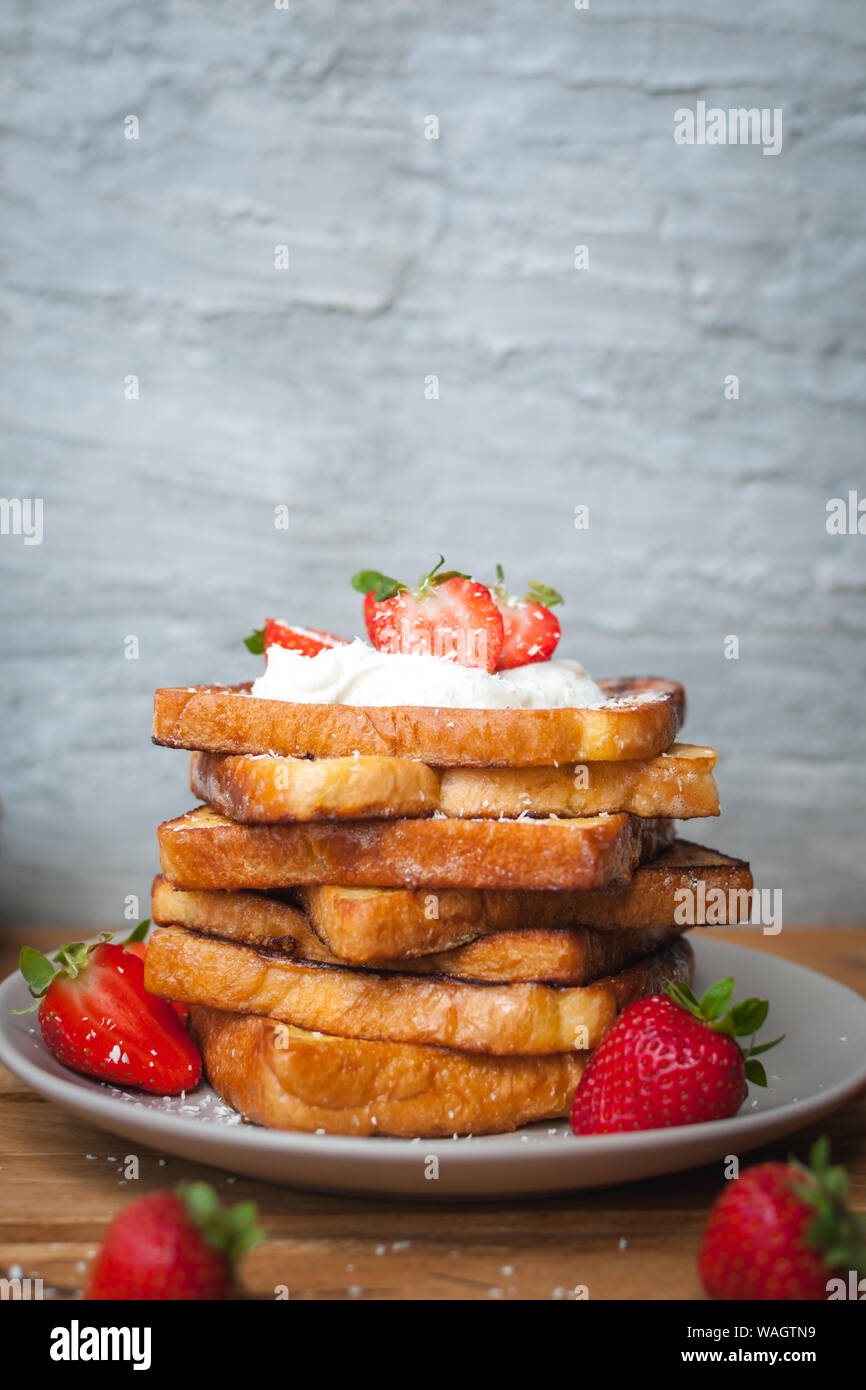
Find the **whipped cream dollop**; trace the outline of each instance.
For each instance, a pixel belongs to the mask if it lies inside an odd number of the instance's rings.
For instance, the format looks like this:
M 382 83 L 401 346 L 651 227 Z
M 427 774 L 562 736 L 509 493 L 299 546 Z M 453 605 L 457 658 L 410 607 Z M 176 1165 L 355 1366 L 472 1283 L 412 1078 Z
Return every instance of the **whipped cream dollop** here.
M 564 658 L 535 663 L 494 674 L 461 665 L 445 657 L 380 652 L 358 638 L 349 644 L 322 651 L 311 657 L 277 646 L 269 647 L 266 672 L 253 683 L 252 696 L 299 703 L 365 706 L 422 706 L 485 709 L 540 709 L 597 707 L 606 703 L 606 696 L 578 662 Z

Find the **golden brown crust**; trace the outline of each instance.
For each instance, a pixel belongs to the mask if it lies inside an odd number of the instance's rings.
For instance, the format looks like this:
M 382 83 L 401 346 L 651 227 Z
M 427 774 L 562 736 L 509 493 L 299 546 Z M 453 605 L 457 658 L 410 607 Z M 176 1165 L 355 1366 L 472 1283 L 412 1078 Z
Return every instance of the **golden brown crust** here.
M 685 698 L 681 684 L 651 677 L 599 682 L 611 703 L 599 708 L 536 710 L 488 710 L 423 707 L 359 707 L 340 704 L 302 704 L 251 697 L 248 687 L 198 687 L 158 689 L 155 693 L 152 741 L 167 746 L 237 754 L 260 753 L 294 757 L 381 755 L 415 759 L 436 766 L 508 766 L 515 767 L 655 757 L 673 743 L 684 716 Z
M 439 781 L 437 774 L 425 764 L 414 760 L 377 757 L 310 759 L 194 752 L 191 756 L 190 777 L 192 793 L 229 818 L 246 823 L 264 823 L 431 815 L 438 809 Z
M 176 889 L 161 875 L 154 878 L 151 893 L 151 918 L 156 925 L 178 923 L 248 944 L 279 947 L 285 954 L 296 954 L 298 940 L 310 934 L 311 930 L 305 912 L 283 900 L 254 892 L 184 891 Z
M 545 1057 L 483 1057 L 443 1048 L 347 1039 L 301 1030 L 258 1017 L 196 1007 L 192 1011 L 192 1025 L 203 1054 L 209 1081 L 222 1098 L 254 1123 L 278 1129 L 348 1135 L 383 1135 L 408 1138 L 495 1134 L 566 1114 L 586 1061 L 585 1053 L 568 1053 Z
M 712 772 L 717 756 L 714 749 L 676 743 L 665 753 L 651 759 L 592 762 L 561 767 L 503 768 L 449 768 L 441 773 L 438 809 L 454 817 L 578 816 L 590 816 L 624 811 L 642 817 L 660 816 L 681 819 L 719 815 L 719 799 Z
M 592 1049 L 620 1010 L 630 1001 L 656 991 L 665 979 L 690 978 L 693 956 L 688 943 L 680 939 L 622 972 L 576 988 L 527 983 L 479 984 L 442 977 L 390 974 L 289 959 L 275 953 L 171 926 L 157 929 L 150 941 L 145 963 L 145 988 L 164 997 L 239 1013 L 253 1013 L 304 1028 L 349 1037 L 436 1045 L 498 1055 L 551 1053 Z
M 502 983 L 522 981 L 577 986 L 616 972 L 669 943 L 685 930 L 684 925 L 616 932 L 595 932 L 583 927 L 572 929 L 536 929 L 531 927 L 494 933 L 462 946 L 429 955 L 380 961 L 376 969 L 394 972 L 445 975 L 463 979 Z M 345 965 L 315 933 L 304 914 L 288 904 L 258 893 L 186 892 L 174 888 L 163 878 L 155 879 L 152 894 L 152 919 L 158 924 L 173 924 L 252 945 L 271 945 L 300 959 Z
M 534 927 L 546 930 L 587 926 L 598 932 L 643 929 L 662 929 L 674 922 L 681 894 L 703 883 L 708 893 L 720 891 L 744 899 L 753 884 L 748 863 L 685 841 L 678 841 L 658 857 L 636 869 L 629 883 L 598 891 L 552 892 L 348 888 L 334 885 L 300 888 L 297 892 L 316 931 L 338 957 L 359 964 L 375 964 L 385 959 L 448 950 L 492 933 Z M 744 909 L 730 920 L 741 920 Z
M 262 824 L 301 821 L 429 816 L 438 811 L 456 818 L 478 818 L 558 816 L 571 817 L 626 812 L 643 817 L 689 818 L 718 815 L 719 806 L 713 771 L 717 753 L 712 749 L 677 743 L 665 753 L 650 759 L 527 768 L 449 768 L 437 770 L 407 758 L 371 757 L 309 759 L 193 752 L 191 756 L 190 777 L 192 792 L 227 817 L 240 822 Z
M 272 890 L 300 885 L 339 883 L 351 886 L 559 889 L 592 889 L 627 879 L 637 864 L 673 841 L 673 821 L 617 815 L 597 818 L 543 821 L 452 820 L 447 818 L 305 823 L 252 826 L 239 824 L 203 807 L 161 825 L 158 830 L 161 870 L 177 888 Z

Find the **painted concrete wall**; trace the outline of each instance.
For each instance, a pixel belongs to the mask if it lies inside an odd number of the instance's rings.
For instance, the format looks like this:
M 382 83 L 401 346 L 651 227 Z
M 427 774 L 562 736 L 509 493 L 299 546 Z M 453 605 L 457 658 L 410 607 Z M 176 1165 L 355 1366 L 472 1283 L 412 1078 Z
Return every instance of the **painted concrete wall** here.
M 659 4 L 490 0 L 467 4 L 216 3 L 19 0 L 4 7 L 2 410 L 6 440 L 2 494 L 44 501 L 42 544 L 0 534 L 2 650 L 2 914 L 11 921 L 117 924 L 127 893 L 147 899 L 158 821 L 190 805 L 184 756 L 149 746 L 153 686 L 241 678 L 257 669 L 239 639 L 270 612 L 349 633 L 360 623 L 348 576 L 363 564 L 411 578 L 438 555 L 486 576 L 500 559 L 516 582 L 541 578 L 566 594 L 564 649 L 599 675 L 653 671 L 685 680 L 691 705 L 687 736 L 719 747 L 723 822 L 692 827 L 692 837 L 752 858 L 759 884 L 783 888 L 787 920 L 862 919 L 866 866 L 863 824 L 865 536 L 827 533 L 827 500 L 866 486 L 863 475 L 864 323 L 863 8 L 854 2 Z M 677 110 L 782 109 L 782 148 L 676 143 Z M 725 659 L 727 636 L 739 638 L 739 659 Z M 280 504 L 289 506 L 288 530 L 273 525 Z

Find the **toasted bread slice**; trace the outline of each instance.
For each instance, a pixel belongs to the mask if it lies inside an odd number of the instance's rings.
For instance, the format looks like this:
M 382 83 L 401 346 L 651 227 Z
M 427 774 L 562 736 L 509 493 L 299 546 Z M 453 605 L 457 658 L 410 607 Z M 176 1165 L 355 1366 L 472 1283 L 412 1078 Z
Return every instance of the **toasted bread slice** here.
M 298 894 L 317 934 L 339 958 L 358 964 L 377 964 L 383 960 L 448 950 L 490 934 L 528 927 L 549 930 L 586 926 L 597 932 L 663 928 L 675 922 L 683 897 L 703 883 L 707 895 L 723 893 L 729 909 L 727 921 L 735 922 L 748 916 L 746 897 L 753 885 L 748 863 L 686 841 L 680 841 L 637 869 L 628 884 L 588 892 L 553 892 L 380 889 L 327 886 L 299 888 Z M 699 914 L 694 924 L 703 924 Z
M 684 718 L 685 698 L 681 684 L 658 678 L 627 678 L 600 682 L 608 703 L 599 707 L 531 710 L 438 708 L 430 706 L 361 707 L 342 704 L 303 704 L 252 697 L 249 685 L 234 687 L 206 686 L 156 690 L 152 741 L 167 746 L 237 754 L 260 753 L 294 757 L 381 755 L 415 759 L 436 766 L 506 766 L 515 767 L 655 757 L 672 744 Z
M 237 940 L 252 946 L 272 946 L 289 955 L 299 954 L 298 943 L 308 936 L 318 939 L 303 911 L 283 899 L 256 892 L 232 892 L 208 890 L 183 890 L 174 888 L 164 876 L 156 876 L 153 881 L 151 895 L 151 920 L 158 925 L 178 924 L 199 931 Z M 327 946 L 322 943 L 322 950 L 331 955 Z
M 167 998 L 243 1014 L 252 1013 L 316 1031 L 373 1040 L 429 1044 L 497 1055 L 544 1054 L 592 1049 L 621 1009 L 633 1000 L 656 991 L 664 980 L 690 979 L 693 956 L 687 941 L 679 940 L 621 972 L 577 988 L 530 983 L 491 984 L 462 981 L 443 976 L 388 973 L 295 960 L 265 947 L 253 948 L 174 926 L 158 928 L 150 940 L 145 962 L 145 986 L 151 992 Z
M 449 951 L 423 956 L 379 962 L 378 969 L 408 973 L 442 974 L 464 979 L 497 982 L 529 981 L 577 986 L 616 972 L 674 940 L 686 927 L 674 925 L 667 927 L 596 933 L 586 928 L 564 929 L 525 928 L 495 933 Z M 269 945 L 297 958 L 346 965 L 319 939 L 305 915 L 287 903 L 263 894 L 211 891 L 187 892 L 173 888 L 163 876 L 153 883 L 151 916 L 156 924 L 172 924 L 254 945 Z
M 351 886 L 418 886 L 467 888 L 596 889 L 627 878 L 636 865 L 673 841 L 673 821 L 620 815 L 562 820 L 457 820 L 445 818 L 284 824 L 269 826 L 242 825 L 203 807 L 158 827 L 161 869 L 175 886 L 196 889 L 272 889 L 334 882 Z
M 718 755 L 712 748 L 676 743 L 668 751 L 650 759 L 590 762 L 560 767 L 504 768 L 450 768 L 441 773 L 438 809 L 452 817 L 589 816 L 625 811 L 641 817 L 666 817 L 684 819 L 719 815 L 719 798 L 712 772 Z
M 587 1053 L 566 1053 L 543 1057 L 483 1057 L 440 1047 L 349 1039 L 303 1030 L 252 1015 L 232 1014 L 196 1005 L 191 1014 L 193 1031 L 201 1048 L 209 1080 L 221 1097 L 248 1119 L 271 1128 L 345 1135 L 381 1135 L 405 1138 L 495 1134 L 566 1114 L 575 1088 L 584 1070 Z
M 233 821 L 259 824 L 336 819 L 430 816 L 437 811 L 459 819 L 557 815 L 571 818 L 625 811 L 643 817 L 689 818 L 718 815 L 719 803 L 712 772 L 717 756 L 714 749 L 678 744 L 654 759 L 529 768 L 455 768 L 438 771 L 406 758 L 369 757 L 308 759 L 192 752 L 189 777 L 194 794 Z
M 439 807 L 439 774 L 419 761 L 386 757 L 349 757 L 314 759 L 192 752 L 190 764 L 190 784 L 194 794 L 231 819 L 247 823 L 269 823 L 432 815 Z

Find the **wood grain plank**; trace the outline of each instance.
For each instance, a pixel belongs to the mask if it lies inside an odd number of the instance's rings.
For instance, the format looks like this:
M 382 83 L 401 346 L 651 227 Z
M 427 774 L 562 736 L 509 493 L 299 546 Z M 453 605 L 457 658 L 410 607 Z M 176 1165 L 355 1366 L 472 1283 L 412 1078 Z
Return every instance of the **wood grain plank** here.
M 225 1200 L 255 1199 L 268 1238 L 245 1261 L 242 1283 L 247 1296 L 272 1300 L 283 1285 L 295 1300 L 346 1299 L 459 1301 L 570 1298 L 577 1286 L 587 1286 L 591 1299 L 700 1299 L 694 1258 L 707 1211 L 723 1180 L 718 1165 L 622 1187 L 553 1198 L 472 1205 L 382 1202 L 358 1197 L 334 1197 L 279 1188 L 187 1162 L 117 1138 L 59 1110 L 0 1068 L 0 1270 L 16 1265 L 26 1274 L 42 1277 L 48 1294 L 65 1299 L 81 1296 L 88 1265 L 111 1218 L 130 1198 L 197 1176 L 213 1182 Z M 776 938 L 751 929 L 736 932 L 738 942 L 805 964 L 866 993 L 866 927 L 786 929 Z M 849 1169 L 855 1206 L 866 1209 L 866 1092 L 819 1127 L 831 1137 L 835 1157 Z M 818 1127 L 751 1154 L 748 1162 L 805 1153 Z M 126 1182 L 121 1169 L 130 1152 L 139 1159 L 140 1178 Z M 17 943 L 6 940 L 6 957 L 17 954 Z M 730 929 L 719 929 L 710 935 L 730 936 Z

